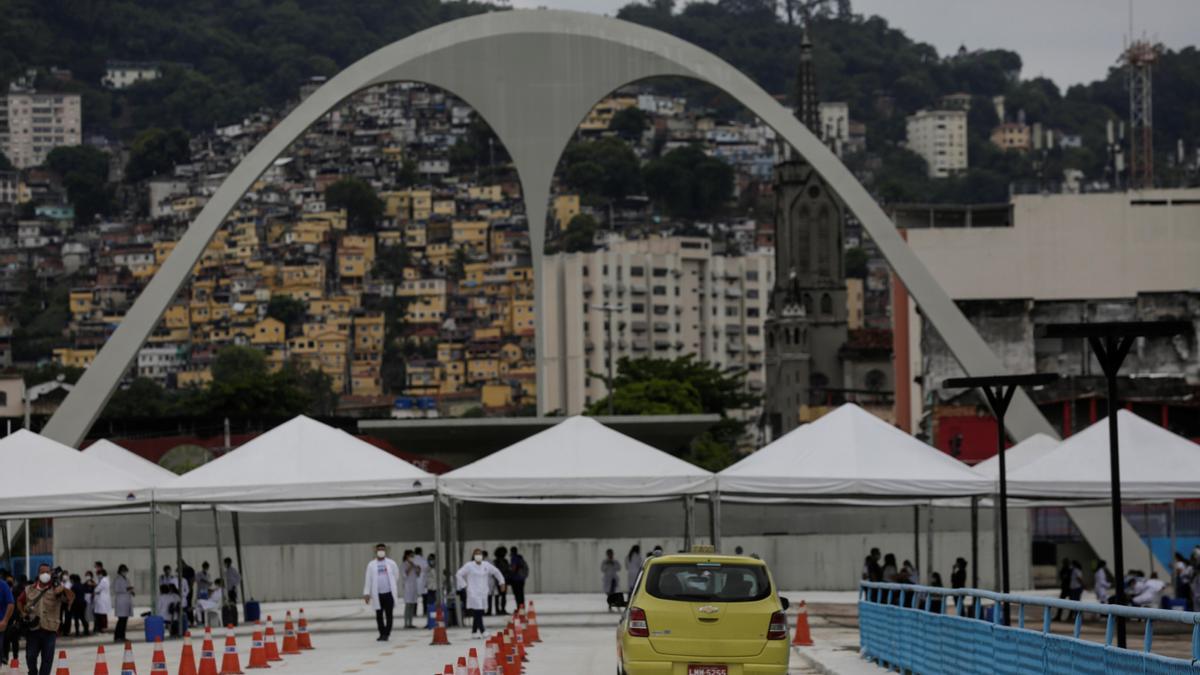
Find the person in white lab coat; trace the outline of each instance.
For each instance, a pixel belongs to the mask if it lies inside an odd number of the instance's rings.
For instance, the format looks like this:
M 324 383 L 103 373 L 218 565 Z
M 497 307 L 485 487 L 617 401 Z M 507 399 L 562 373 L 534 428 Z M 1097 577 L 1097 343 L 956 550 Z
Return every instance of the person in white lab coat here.
M 94 632 L 99 633 L 106 632 L 108 617 L 113 609 L 110 591 L 110 581 L 105 569 L 99 568 L 97 572 L 97 582 L 93 597 L 93 604 L 92 609 L 95 620 Z
M 396 599 L 400 594 L 400 573 L 398 564 L 387 556 L 387 546 L 381 543 L 376 546 L 375 559 L 367 564 L 363 595 L 365 603 L 370 604 L 375 611 L 379 636 L 376 641 L 388 641 L 393 625 L 393 615 Z
M 419 584 L 421 576 L 420 566 L 416 563 L 414 552 L 406 549 L 403 556 L 401 566 L 403 598 L 405 603 L 404 618 L 404 629 L 414 629 L 413 620 L 422 591 Z
M 472 560 L 463 565 L 457 572 L 456 577 L 459 586 L 465 588 L 466 594 L 466 611 L 472 615 L 472 637 L 478 632 L 481 637 L 486 631 L 483 621 L 483 614 L 487 604 L 491 580 L 495 580 L 503 593 L 506 589 L 504 577 L 498 569 L 490 563 L 484 561 L 482 550 L 477 548 L 473 551 Z
M 640 544 L 634 544 L 627 555 L 626 565 L 628 593 L 632 595 L 634 587 L 643 565 L 643 558 L 640 548 Z
M 607 549 L 605 557 L 602 561 L 600 568 L 602 576 L 602 586 L 606 595 L 610 595 L 618 592 L 621 564 L 616 560 L 612 549 Z

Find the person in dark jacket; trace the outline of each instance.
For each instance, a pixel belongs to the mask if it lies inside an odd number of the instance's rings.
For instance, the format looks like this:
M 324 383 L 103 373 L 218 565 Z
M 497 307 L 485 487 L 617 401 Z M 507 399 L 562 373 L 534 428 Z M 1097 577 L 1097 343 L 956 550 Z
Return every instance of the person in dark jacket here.
M 1070 559 L 1064 558 L 1058 573 L 1060 585 L 1060 592 L 1059 599 L 1068 600 L 1071 596 L 1071 583 L 1072 571 Z M 1063 611 L 1060 607 L 1054 616 L 1055 621 L 1061 620 Z
M 503 615 L 507 614 L 507 586 L 511 585 L 512 581 L 512 572 L 508 557 L 508 549 L 503 546 L 499 546 L 494 551 L 494 557 L 491 562 L 501 573 L 505 579 L 505 585 L 496 589 L 495 598 L 495 607 L 497 615 Z
M 967 570 L 968 564 L 965 558 L 957 558 L 951 574 L 951 588 L 965 588 L 967 579 Z

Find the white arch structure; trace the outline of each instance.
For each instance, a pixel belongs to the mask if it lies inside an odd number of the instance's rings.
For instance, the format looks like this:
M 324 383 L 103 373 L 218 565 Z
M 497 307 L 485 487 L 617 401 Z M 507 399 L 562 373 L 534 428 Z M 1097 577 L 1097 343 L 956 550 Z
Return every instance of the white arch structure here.
M 78 446 L 228 213 L 266 168 L 317 120 L 353 93 L 374 85 L 398 81 L 422 82 L 445 89 L 469 103 L 491 126 L 513 158 L 523 189 L 535 271 L 535 306 L 541 309 L 546 281 L 541 272 L 550 183 L 560 155 L 581 120 L 599 100 L 623 85 L 651 77 L 682 76 L 706 82 L 728 93 L 774 129 L 812 164 L 861 222 L 969 375 L 1003 374 L 1002 364 L 911 250 L 880 207 L 839 160 L 786 109 L 742 73 L 707 51 L 665 33 L 618 20 L 571 11 L 518 10 L 483 14 L 439 25 L 377 50 L 340 72 L 283 119 L 239 164 L 210 199 L 42 433 L 68 445 Z M 1019 440 L 1036 432 L 1055 433 L 1030 399 L 1020 392 L 1007 416 L 1010 431 Z M 537 388 L 542 401 L 548 386 L 562 387 L 552 380 L 558 355 L 548 353 L 542 311 L 537 311 Z

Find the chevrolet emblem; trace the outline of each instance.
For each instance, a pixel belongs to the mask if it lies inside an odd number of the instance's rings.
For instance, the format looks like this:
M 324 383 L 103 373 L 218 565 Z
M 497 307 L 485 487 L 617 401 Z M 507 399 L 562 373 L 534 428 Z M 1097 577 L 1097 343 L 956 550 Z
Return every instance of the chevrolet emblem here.
M 705 605 L 698 608 L 697 611 L 701 613 L 708 614 L 714 614 L 720 611 L 719 607 L 711 605 Z

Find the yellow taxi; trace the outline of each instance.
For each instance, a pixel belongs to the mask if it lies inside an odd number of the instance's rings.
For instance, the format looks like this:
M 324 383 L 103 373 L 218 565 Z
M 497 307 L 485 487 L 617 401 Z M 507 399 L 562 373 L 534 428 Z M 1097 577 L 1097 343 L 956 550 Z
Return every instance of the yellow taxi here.
M 787 672 L 790 652 L 786 614 L 788 600 L 779 596 L 768 568 L 761 560 L 744 556 L 718 555 L 714 553 L 690 553 L 652 557 L 644 564 L 619 623 L 617 635 L 618 675 L 782 675 Z

